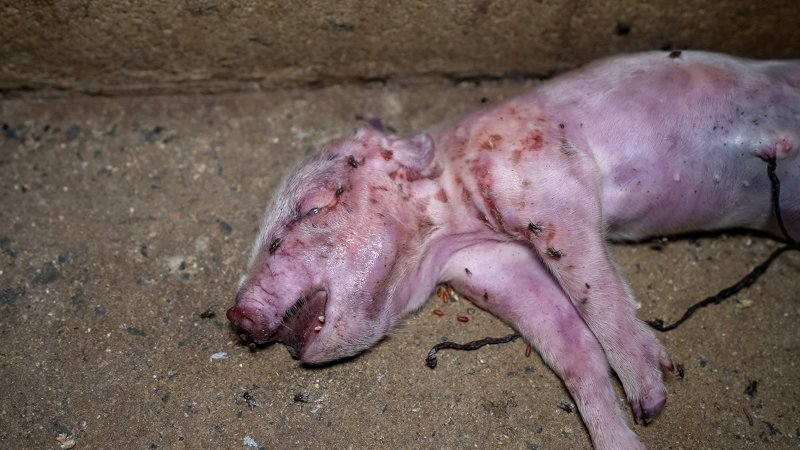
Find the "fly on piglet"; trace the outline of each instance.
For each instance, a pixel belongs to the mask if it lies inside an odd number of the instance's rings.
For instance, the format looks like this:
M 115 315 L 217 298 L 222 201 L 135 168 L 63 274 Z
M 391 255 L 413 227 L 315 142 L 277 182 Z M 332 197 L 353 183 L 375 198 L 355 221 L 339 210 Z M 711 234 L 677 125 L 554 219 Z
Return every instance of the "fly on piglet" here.
M 760 229 L 789 241 L 800 234 L 800 61 L 751 61 L 705 52 L 648 53 L 605 59 L 542 84 L 529 93 L 471 115 L 456 124 L 403 138 L 386 132 L 376 123 L 360 128 L 351 136 L 331 144 L 303 162 L 284 180 L 267 209 L 233 308 L 226 314 L 246 344 L 283 342 L 300 361 L 316 364 L 354 355 L 377 343 L 409 313 L 421 307 L 437 283 L 445 283 L 516 328 L 563 381 L 575 401 L 596 449 L 644 448 L 617 403 L 608 368 L 617 374 L 637 421 L 650 422 L 667 402 L 661 369 L 674 370 L 670 356 L 649 327 L 635 316 L 632 294 L 608 255 L 607 240 L 639 240 L 649 236 L 730 228 Z M 780 194 L 771 194 L 779 179 Z

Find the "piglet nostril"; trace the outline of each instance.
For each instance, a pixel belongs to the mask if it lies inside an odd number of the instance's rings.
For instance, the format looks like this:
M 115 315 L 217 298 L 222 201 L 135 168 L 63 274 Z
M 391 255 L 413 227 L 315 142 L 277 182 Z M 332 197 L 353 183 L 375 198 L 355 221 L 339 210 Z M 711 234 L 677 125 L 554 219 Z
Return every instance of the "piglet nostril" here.
M 253 329 L 254 323 L 252 319 L 248 316 L 247 311 L 237 305 L 228 309 L 226 315 L 228 319 L 238 330 L 242 330 L 246 333 Z
M 273 340 L 271 331 L 264 321 L 259 310 L 247 304 L 237 304 L 227 310 L 226 315 L 232 326 L 243 344 L 248 345 L 262 344 L 267 343 Z
M 227 319 L 235 326 L 238 326 L 239 321 L 242 316 L 241 309 L 237 306 L 233 306 L 227 310 L 226 315 Z

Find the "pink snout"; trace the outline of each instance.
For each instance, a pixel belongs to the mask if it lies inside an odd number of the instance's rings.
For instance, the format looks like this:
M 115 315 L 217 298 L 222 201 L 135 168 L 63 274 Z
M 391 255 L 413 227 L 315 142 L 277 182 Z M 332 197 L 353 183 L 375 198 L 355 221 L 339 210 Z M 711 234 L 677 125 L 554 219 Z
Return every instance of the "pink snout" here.
M 228 309 L 226 315 L 228 319 L 237 331 L 242 342 L 246 344 L 263 344 L 274 340 L 272 336 L 274 333 L 267 325 L 260 310 L 249 303 L 237 302 L 234 306 Z

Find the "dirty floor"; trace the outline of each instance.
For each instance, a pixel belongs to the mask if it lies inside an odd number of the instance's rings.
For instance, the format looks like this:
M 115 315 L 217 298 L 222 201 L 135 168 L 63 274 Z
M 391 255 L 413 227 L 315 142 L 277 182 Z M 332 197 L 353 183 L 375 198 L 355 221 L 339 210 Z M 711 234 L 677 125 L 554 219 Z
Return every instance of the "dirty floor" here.
M 225 318 L 264 206 L 277 182 L 296 161 L 331 138 L 349 132 L 361 118 L 379 117 L 399 132 L 419 130 L 525 90 L 527 82 L 446 84 L 374 84 L 259 93 L 206 96 L 4 100 L 0 110 L 0 449 L 55 449 L 74 443 L 74 449 L 287 448 L 490 448 L 529 449 L 590 448 L 588 436 L 565 389 L 535 353 L 526 357 L 524 341 L 470 352 L 444 352 L 435 371 L 423 364 L 429 348 L 444 337 L 459 342 L 509 333 L 507 326 L 463 300 L 444 304 L 436 298 L 382 344 L 357 358 L 322 368 L 300 367 L 280 345 L 253 352 L 238 343 Z M 725 303 L 704 310 L 675 331 L 661 335 L 683 375 L 667 376 L 668 407 L 653 424 L 633 428 L 654 449 L 798 448 L 800 444 L 800 302 L 800 253 L 783 255 L 756 285 Z M 735 281 L 778 245 L 767 238 L 745 235 L 722 235 L 614 246 L 614 252 L 638 297 L 641 318 L 675 319 L 690 304 Z

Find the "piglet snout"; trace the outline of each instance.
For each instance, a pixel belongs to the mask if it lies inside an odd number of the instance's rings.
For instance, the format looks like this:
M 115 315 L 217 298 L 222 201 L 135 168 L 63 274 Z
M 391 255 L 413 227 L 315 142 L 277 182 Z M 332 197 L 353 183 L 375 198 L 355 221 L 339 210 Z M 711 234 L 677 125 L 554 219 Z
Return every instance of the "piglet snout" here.
M 318 289 L 312 294 L 303 296 L 288 305 L 276 300 L 266 301 L 262 298 L 254 298 L 253 292 L 243 288 L 237 296 L 236 304 L 227 311 L 226 315 L 243 343 L 253 348 L 258 345 L 271 343 L 276 341 L 287 345 L 293 357 L 301 359 L 306 346 L 322 332 L 326 325 L 326 308 L 328 296 L 326 290 Z
M 247 303 L 237 302 L 237 304 L 227 310 L 226 316 L 233 326 L 243 343 L 248 344 L 262 344 L 267 343 L 273 340 L 271 335 L 273 334 L 265 324 L 259 324 L 264 321 L 260 319 L 261 315 L 260 311 Z

